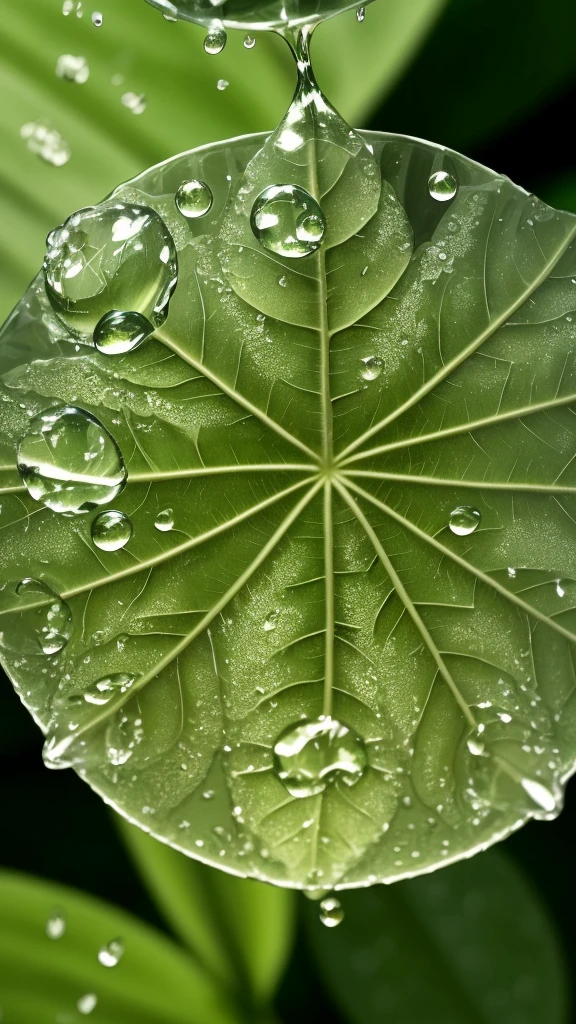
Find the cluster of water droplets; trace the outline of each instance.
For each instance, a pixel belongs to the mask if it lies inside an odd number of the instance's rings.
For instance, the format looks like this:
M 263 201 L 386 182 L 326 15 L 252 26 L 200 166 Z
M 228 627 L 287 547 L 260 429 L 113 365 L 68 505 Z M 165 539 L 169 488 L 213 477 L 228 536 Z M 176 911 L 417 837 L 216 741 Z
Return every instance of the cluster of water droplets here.
M 100 946 L 96 954 L 97 962 L 103 967 L 109 969 L 116 968 L 122 960 L 125 950 L 125 944 L 122 938 L 115 938 Z M 50 913 L 46 921 L 45 930 L 46 935 L 50 940 L 59 942 L 67 938 L 67 915 L 65 910 L 56 906 Z M 98 1005 L 98 995 L 94 992 L 85 992 L 76 999 L 76 1008 L 81 1015 L 90 1015 Z

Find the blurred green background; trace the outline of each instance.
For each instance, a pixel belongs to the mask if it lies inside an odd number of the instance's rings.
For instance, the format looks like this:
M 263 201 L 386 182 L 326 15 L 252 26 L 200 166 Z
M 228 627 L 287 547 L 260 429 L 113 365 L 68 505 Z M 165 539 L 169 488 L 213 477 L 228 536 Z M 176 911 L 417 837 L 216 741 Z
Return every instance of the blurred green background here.
M 317 909 L 302 898 L 260 904 L 250 888 L 246 897 L 207 873 L 180 875 L 175 862 L 135 855 L 144 870 L 139 874 L 108 810 L 72 772 L 48 772 L 42 766 L 40 734 L 4 679 L 0 680 L 0 786 L 3 820 L 0 866 L 60 882 L 97 895 L 188 941 L 197 960 L 232 945 L 254 961 L 277 942 L 269 989 L 277 991 L 266 1021 L 384 1021 L 396 1024 L 566 1024 L 576 1018 L 564 996 L 576 966 L 573 894 L 574 800 L 569 789 L 566 809 L 555 823 L 532 823 L 502 845 L 507 861 L 490 853 L 439 874 L 440 882 L 400 883 L 388 892 L 350 894 L 346 899 L 347 921 L 334 933 L 317 925 Z M 289 103 L 295 74 L 282 41 L 259 36 L 253 49 L 245 49 L 241 32 L 232 34 L 223 53 L 213 58 L 202 51 L 202 31 L 185 24 L 169 24 L 141 0 L 97 0 L 63 17 L 61 0 L 4 0 L 0 36 L 0 320 L 7 315 L 41 264 L 46 233 L 75 209 L 99 200 L 121 181 L 174 153 L 222 138 L 273 128 Z M 576 4 L 569 0 L 375 0 L 360 25 L 350 13 L 321 28 L 313 46 L 318 79 L 331 100 L 355 126 L 420 136 L 456 148 L 511 178 L 550 203 L 576 212 L 576 168 L 570 136 L 576 100 Z M 20 129 L 33 122 L 58 130 L 70 146 L 70 161 L 57 168 L 29 151 Z M 13 927 L 0 882 L 0 1018 Z M 62 53 L 86 57 L 91 75 L 83 85 L 63 81 L 54 71 Z M 45 1020 L 62 1020 L 44 1005 L 3 1024 L 41 1024 Z M 123 100 L 128 92 L 145 97 L 145 110 L 134 115 Z M 208 908 L 200 921 L 189 886 L 199 886 Z M 157 879 L 178 875 L 173 894 L 163 893 Z M 246 1001 L 238 1019 L 257 1020 Z M 157 1021 L 143 1010 L 135 1019 L 126 1012 L 125 1020 Z M 93 8 L 103 13 L 102 27 L 92 25 Z M 288 924 L 294 907 L 298 921 L 295 937 Z M 91 1019 L 114 1022 L 97 1009 Z M 231 83 L 223 92 L 216 89 L 219 78 Z M 216 938 L 205 938 L 217 917 Z

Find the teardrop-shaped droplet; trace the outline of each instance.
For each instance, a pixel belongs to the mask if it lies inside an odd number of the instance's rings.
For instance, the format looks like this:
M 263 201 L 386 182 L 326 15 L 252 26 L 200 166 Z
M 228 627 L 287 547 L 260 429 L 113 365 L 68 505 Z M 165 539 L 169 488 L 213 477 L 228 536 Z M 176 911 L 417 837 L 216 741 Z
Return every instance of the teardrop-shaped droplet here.
M 378 378 L 382 372 L 383 364 L 383 360 L 375 355 L 361 359 L 362 364 L 361 377 L 366 381 L 372 381 Z
M 17 582 L 9 582 L 0 587 L 0 648 L 22 655 L 46 655 L 51 656 L 59 653 L 66 645 L 72 634 L 72 614 L 68 604 L 43 581 L 31 578 L 27 578 Z
M 154 524 L 156 529 L 162 532 L 170 532 L 174 527 L 174 517 L 172 508 L 167 508 L 159 513 L 156 517 Z
M 456 194 L 458 187 L 456 180 L 451 174 L 446 171 L 442 170 L 433 173 L 429 179 L 428 186 L 431 197 L 440 202 L 445 202 L 453 199 Z
M 351 786 L 359 781 L 367 765 L 367 756 L 363 741 L 350 728 L 328 716 L 312 720 L 300 721 L 283 732 L 274 745 L 274 763 L 276 773 L 290 794 L 296 797 L 306 797 L 322 793 L 329 783 L 337 781 Z
M 110 968 L 117 966 L 121 959 L 124 953 L 124 942 L 120 939 L 114 939 L 101 947 L 98 953 L 98 960 L 101 965 Z
M 135 676 L 125 673 L 115 673 L 100 679 L 89 688 L 83 695 L 84 700 L 89 704 L 100 706 L 104 706 L 110 703 L 113 698 L 128 692 L 134 684 Z
M 188 181 L 183 182 L 176 193 L 175 200 L 177 208 L 184 217 L 192 219 L 198 218 L 204 216 L 210 211 L 213 201 L 213 195 L 211 190 L 205 182 L 197 179 L 193 179 Z
M 31 496 L 56 512 L 81 513 L 113 500 L 123 488 L 126 480 L 126 471 L 120 451 L 115 441 L 102 424 L 88 412 L 72 407 L 46 410 L 31 421 L 29 431 L 20 441 L 18 447 L 18 469 L 25 485 Z
M 247 33 L 244 38 L 243 44 L 246 49 L 252 49 L 255 45 L 256 41 L 255 37 Z
M 95 347 L 102 353 L 106 355 L 117 355 L 126 353 L 135 349 L 154 333 L 154 327 L 144 315 L 135 311 L 122 311 L 112 310 L 103 316 L 96 326 L 93 337 Z
M 481 520 L 481 514 L 479 510 L 471 506 L 458 506 L 451 512 L 449 520 L 449 527 L 452 533 L 458 536 L 467 536 L 473 533 L 479 527 Z
M 360 23 L 364 22 L 366 14 L 365 9 L 363 6 L 358 8 L 356 13 L 357 21 Z
M 329 897 L 322 900 L 320 904 L 320 920 L 323 925 L 329 928 L 333 928 L 341 924 L 344 918 L 344 912 L 339 900 L 333 897 Z
M 166 319 L 169 301 L 177 282 L 177 254 L 172 237 L 162 218 L 150 208 L 110 200 L 98 206 L 79 211 L 49 236 L 49 247 L 44 260 L 44 271 L 46 290 L 53 309 L 75 336 L 91 338 L 97 325 L 110 311 L 125 310 L 140 313 L 156 327 Z
M 265 248 L 281 256 L 291 258 L 300 258 L 308 256 L 317 251 L 321 244 L 325 233 L 325 220 L 320 206 L 309 192 L 297 185 L 287 184 L 268 186 L 256 199 L 251 210 L 251 225 L 254 235 Z
M 203 46 L 206 53 L 212 55 L 217 55 L 223 51 L 227 41 L 227 36 L 226 31 L 222 28 L 218 28 L 208 32 L 204 40 Z
M 64 911 L 59 908 L 55 908 L 50 914 L 46 923 L 46 935 L 53 940 L 58 940 L 62 938 L 66 931 L 66 916 Z
M 132 537 L 133 529 L 131 521 L 123 512 L 115 510 L 107 510 L 98 514 L 93 521 L 91 527 L 91 538 L 95 546 L 104 551 L 116 551 L 125 547 Z

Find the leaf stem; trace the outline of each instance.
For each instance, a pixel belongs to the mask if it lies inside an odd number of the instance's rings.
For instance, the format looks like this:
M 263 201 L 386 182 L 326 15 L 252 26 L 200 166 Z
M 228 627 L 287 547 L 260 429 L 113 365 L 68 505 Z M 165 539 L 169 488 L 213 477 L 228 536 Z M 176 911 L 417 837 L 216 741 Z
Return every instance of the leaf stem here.
M 332 483 L 329 479 L 324 482 L 324 552 L 325 574 L 325 616 L 326 620 L 325 637 L 325 662 L 323 714 L 327 717 L 331 716 L 333 708 L 335 616 L 334 605 L 334 563 L 333 540 L 332 491 Z

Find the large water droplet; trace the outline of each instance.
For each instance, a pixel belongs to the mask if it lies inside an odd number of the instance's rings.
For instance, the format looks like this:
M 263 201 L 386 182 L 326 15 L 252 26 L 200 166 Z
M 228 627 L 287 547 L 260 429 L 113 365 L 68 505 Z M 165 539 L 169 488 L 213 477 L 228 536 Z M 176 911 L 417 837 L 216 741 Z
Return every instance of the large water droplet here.
M 91 524 L 91 538 L 96 547 L 104 551 L 116 551 L 122 549 L 131 539 L 133 530 L 131 520 L 122 512 L 115 510 L 107 510 L 98 514 Z
M 449 527 L 452 533 L 458 536 L 467 536 L 473 533 L 479 527 L 481 520 L 481 514 L 479 510 L 471 506 L 458 506 L 451 512 L 449 520 Z
M 376 356 L 370 356 L 361 360 L 363 366 L 361 371 L 361 375 L 364 380 L 369 381 L 377 379 L 381 374 L 383 366 L 383 360 Z
M 438 201 L 443 202 L 451 200 L 456 194 L 458 186 L 454 177 L 446 171 L 442 170 L 433 173 L 429 179 L 428 186 L 431 197 Z
M 223 51 L 227 41 L 227 35 L 224 29 L 217 28 L 209 32 L 205 37 L 203 45 L 206 53 L 212 55 L 217 55 Z
M 72 616 L 69 606 L 45 582 L 31 578 L 27 578 L 17 583 L 9 582 L 0 588 L 0 648 L 20 654 L 37 655 L 45 654 L 50 656 L 57 654 L 64 648 L 72 633 Z
M 177 281 L 177 257 L 173 240 L 162 218 L 151 208 L 110 201 L 95 207 L 79 211 L 49 236 L 49 246 L 44 262 L 46 290 L 52 306 L 59 317 L 77 335 L 92 338 L 94 330 L 103 317 L 113 311 L 128 310 L 142 314 L 157 327 L 165 321 L 169 301 Z
M 279 255 L 290 258 L 301 258 L 316 252 L 321 244 L 325 231 L 325 220 L 321 209 L 313 196 L 300 186 L 289 184 L 268 186 L 255 200 L 251 214 L 251 225 L 254 235 L 265 248 Z
M 313 720 L 301 721 L 285 730 L 274 744 L 274 761 L 276 773 L 292 796 L 305 797 L 322 793 L 330 782 L 339 781 L 351 786 L 359 781 L 367 765 L 367 758 L 363 741 L 350 728 L 328 716 Z
M 124 953 L 124 942 L 120 939 L 113 939 L 105 945 L 101 947 L 98 953 L 98 960 L 101 965 L 110 968 L 117 966 Z
M 174 517 L 172 508 L 167 508 L 159 513 L 156 517 L 154 524 L 156 529 L 162 532 L 170 532 L 174 527 Z
M 79 84 L 83 84 L 88 80 L 90 72 L 89 66 L 85 57 L 68 54 L 63 54 L 58 58 L 56 66 L 56 75 L 63 80 Z
M 323 925 L 329 928 L 333 928 L 339 925 L 344 920 L 344 912 L 339 900 L 333 897 L 329 897 L 321 901 L 320 906 L 320 920 Z
M 154 333 L 154 326 L 143 314 L 133 311 L 119 311 L 113 310 L 106 314 L 98 323 L 94 331 L 93 339 L 96 348 L 104 354 L 111 355 L 124 354 L 135 349 Z
M 181 214 L 187 218 L 193 219 L 201 217 L 205 215 L 210 211 L 213 201 L 213 195 L 211 190 L 206 183 L 197 179 L 193 179 L 182 183 L 177 192 L 175 198 L 176 205 Z
M 85 701 L 90 704 L 100 706 L 106 706 L 114 697 L 125 694 L 133 685 L 135 680 L 135 676 L 124 673 L 115 673 L 102 678 L 92 685 L 83 695 Z
M 80 1013 L 84 1015 L 90 1014 L 95 1008 L 98 1001 L 96 993 L 87 993 L 79 998 L 77 1002 L 77 1008 Z
M 36 155 L 47 163 L 57 167 L 64 166 L 71 158 L 71 149 L 69 144 L 57 130 L 40 121 L 24 123 L 20 130 L 20 135 L 25 141 L 28 150 Z
M 64 911 L 56 907 L 51 913 L 46 923 L 46 935 L 53 940 L 59 940 L 64 936 L 66 929 L 66 916 Z
M 29 431 L 18 444 L 18 470 L 31 497 L 57 512 L 81 513 L 113 500 L 123 488 L 126 478 L 126 471 L 119 448 L 104 426 L 91 414 L 72 406 L 45 411 L 31 421 Z

